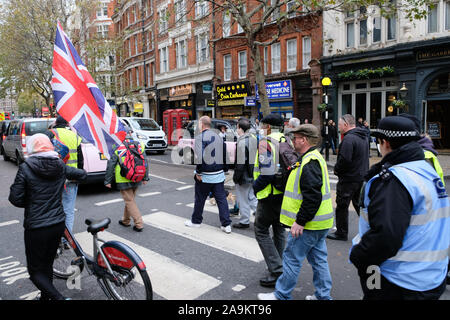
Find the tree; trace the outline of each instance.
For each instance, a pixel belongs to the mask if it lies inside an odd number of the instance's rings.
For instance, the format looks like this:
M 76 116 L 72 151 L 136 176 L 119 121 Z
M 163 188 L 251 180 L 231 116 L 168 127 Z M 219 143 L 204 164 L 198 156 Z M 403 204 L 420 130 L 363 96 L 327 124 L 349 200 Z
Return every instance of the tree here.
M 265 87 L 265 78 L 262 66 L 260 53 L 262 48 L 277 42 L 280 36 L 287 32 L 292 32 L 292 28 L 299 30 L 307 28 L 314 28 L 318 17 L 325 11 L 348 11 L 356 10 L 363 6 L 377 5 L 380 9 L 380 13 L 384 16 L 391 16 L 394 12 L 403 11 L 410 20 L 421 19 L 427 16 L 428 5 L 433 5 L 434 0 L 376 0 L 258 0 L 194 0 L 195 3 L 211 2 L 213 9 L 211 15 L 230 15 L 232 23 L 238 23 L 244 31 L 243 35 L 233 35 L 228 38 L 243 39 L 246 43 L 250 51 L 260 101 L 261 105 L 261 112 L 265 115 L 271 113 Z M 288 16 L 293 13 L 303 17 L 303 23 L 293 24 L 289 21 Z M 280 11 L 281 7 L 285 7 L 290 2 L 289 10 Z M 220 36 L 212 41 L 220 41 Z M 270 37 L 266 36 L 270 29 Z

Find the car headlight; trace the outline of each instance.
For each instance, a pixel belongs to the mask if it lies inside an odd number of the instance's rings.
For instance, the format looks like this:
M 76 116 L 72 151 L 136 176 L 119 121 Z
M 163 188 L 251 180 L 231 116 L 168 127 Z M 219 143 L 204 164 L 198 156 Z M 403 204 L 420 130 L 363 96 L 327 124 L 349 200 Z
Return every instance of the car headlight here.
M 147 137 L 142 135 L 137 134 L 137 138 L 140 139 L 147 139 Z

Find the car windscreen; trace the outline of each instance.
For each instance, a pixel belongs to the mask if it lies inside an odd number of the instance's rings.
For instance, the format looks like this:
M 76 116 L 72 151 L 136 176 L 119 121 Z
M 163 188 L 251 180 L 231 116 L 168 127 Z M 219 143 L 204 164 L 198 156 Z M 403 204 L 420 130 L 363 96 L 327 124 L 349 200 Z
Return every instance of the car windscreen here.
M 49 122 L 45 121 L 32 121 L 30 122 L 25 122 L 25 132 L 28 137 L 37 133 L 43 133 L 48 130 Z
M 132 119 L 133 126 L 138 130 L 155 131 L 161 130 L 158 124 L 152 119 Z

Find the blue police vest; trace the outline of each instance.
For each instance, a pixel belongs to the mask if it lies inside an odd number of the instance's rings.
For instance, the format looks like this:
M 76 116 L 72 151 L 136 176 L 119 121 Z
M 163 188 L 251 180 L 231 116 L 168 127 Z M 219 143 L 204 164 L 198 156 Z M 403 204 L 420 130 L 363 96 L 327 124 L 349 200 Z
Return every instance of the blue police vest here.
M 408 191 L 413 201 L 413 209 L 411 213 L 411 220 L 401 247 L 395 256 L 388 259 L 380 265 L 380 273 L 391 282 L 406 289 L 417 291 L 425 291 L 433 289 L 440 285 L 446 277 L 450 244 L 450 203 L 442 181 L 434 169 L 424 160 L 403 163 L 388 168 L 400 181 Z M 353 240 L 354 245 L 358 243 L 363 235 L 370 229 L 367 210 L 370 200 L 368 196 L 371 184 L 380 175 L 376 175 L 366 184 L 364 199 L 364 207 L 361 211 L 359 223 L 359 233 Z

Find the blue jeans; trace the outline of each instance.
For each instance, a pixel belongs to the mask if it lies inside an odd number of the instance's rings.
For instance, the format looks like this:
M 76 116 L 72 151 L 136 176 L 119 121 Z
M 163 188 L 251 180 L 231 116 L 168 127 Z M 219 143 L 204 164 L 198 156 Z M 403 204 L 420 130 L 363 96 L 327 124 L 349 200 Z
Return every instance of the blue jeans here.
M 66 216 L 65 219 L 66 227 L 72 232 L 74 221 L 74 217 L 75 205 L 77 194 L 78 188 L 78 184 L 76 183 L 71 182 L 67 182 L 64 189 L 62 197 L 62 202 L 64 210 Z
M 332 281 L 327 260 L 327 250 L 325 238 L 328 233 L 328 229 L 323 230 L 304 230 L 302 236 L 295 238 L 289 233 L 286 247 L 283 256 L 283 273 L 278 279 L 275 288 L 275 295 L 278 299 L 283 300 L 292 299 L 291 294 L 296 285 L 304 259 L 306 258 L 311 265 L 313 270 L 313 282 L 316 290 L 314 295 L 320 300 L 331 300 L 330 292 L 331 292 Z

